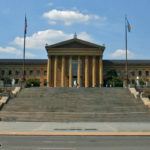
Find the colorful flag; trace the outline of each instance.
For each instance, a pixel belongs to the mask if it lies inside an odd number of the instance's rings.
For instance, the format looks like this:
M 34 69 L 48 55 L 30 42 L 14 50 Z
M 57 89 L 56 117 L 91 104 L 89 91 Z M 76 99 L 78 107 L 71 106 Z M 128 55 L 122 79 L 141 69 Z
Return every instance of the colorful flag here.
M 27 31 L 27 19 L 25 15 L 25 30 L 24 32 L 26 35 Z
M 131 27 L 127 19 L 126 18 L 128 30 L 129 33 L 131 31 Z

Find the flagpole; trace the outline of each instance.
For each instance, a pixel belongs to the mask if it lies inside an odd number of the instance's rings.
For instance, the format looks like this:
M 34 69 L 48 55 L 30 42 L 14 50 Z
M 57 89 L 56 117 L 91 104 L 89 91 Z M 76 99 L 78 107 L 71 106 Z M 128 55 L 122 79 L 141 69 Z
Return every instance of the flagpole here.
M 25 17 L 25 24 L 24 37 L 24 43 L 23 56 L 23 74 L 22 72 L 23 75 L 22 80 L 25 81 L 25 51 L 26 37 L 26 14 Z
M 126 87 L 128 87 L 128 61 L 127 48 L 127 17 L 125 15 L 125 44 L 126 58 L 126 63 L 125 67 L 126 77 L 125 76 L 126 80 Z

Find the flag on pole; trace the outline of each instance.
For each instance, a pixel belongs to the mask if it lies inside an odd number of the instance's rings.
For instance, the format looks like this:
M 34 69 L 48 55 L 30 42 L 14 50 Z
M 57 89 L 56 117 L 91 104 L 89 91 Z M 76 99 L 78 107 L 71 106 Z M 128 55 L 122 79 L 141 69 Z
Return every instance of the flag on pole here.
M 127 23 L 128 31 L 129 33 L 131 31 L 131 27 L 129 23 L 128 19 L 126 19 Z
M 24 32 L 26 35 L 27 31 L 27 19 L 25 15 L 25 30 Z

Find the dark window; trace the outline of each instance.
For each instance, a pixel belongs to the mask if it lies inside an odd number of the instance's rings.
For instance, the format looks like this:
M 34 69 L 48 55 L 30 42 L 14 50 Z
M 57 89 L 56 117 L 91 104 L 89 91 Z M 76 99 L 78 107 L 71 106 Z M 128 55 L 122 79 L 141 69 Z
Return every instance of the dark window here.
M 132 80 L 132 84 L 135 84 L 135 80 Z
M 8 72 L 8 75 L 12 75 L 12 71 L 10 69 Z
M 103 75 L 106 75 L 108 73 L 105 71 L 104 70 Z
M 142 71 L 139 71 L 139 76 L 142 76 Z
M 15 79 L 15 84 L 18 84 L 19 83 L 19 79 Z
M 44 76 L 48 75 L 47 74 L 47 71 L 44 71 Z
M 19 75 L 20 73 L 20 71 L 16 70 L 15 75 Z
M 37 79 L 38 82 L 40 82 L 40 79 Z
M 44 82 L 44 86 L 48 85 L 47 84 L 47 80 L 45 78 Z
M 117 75 L 120 76 L 121 74 L 121 72 L 119 71 L 117 71 Z
M 135 76 L 135 72 L 133 70 L 131 73 L 132 76 Z
M 33 70 L 30 70 L 29 74 L 32 75 L 33 75 Z
M 2 76 L 5 75 L 5 70 L 2 70 L 1 73 Z
M 149 76 L 149 71 L 147 71 L 145 72 L 146 76 Z
M 37 70 L 37 75 L 40 76 L 40 70 Z

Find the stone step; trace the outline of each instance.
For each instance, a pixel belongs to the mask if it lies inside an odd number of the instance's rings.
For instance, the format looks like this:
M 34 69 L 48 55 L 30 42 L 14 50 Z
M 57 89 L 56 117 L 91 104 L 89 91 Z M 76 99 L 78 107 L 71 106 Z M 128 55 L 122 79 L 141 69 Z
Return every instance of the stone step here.
M 5 110 L 10 111 L 22 111 L 33 112 L 38 111 L 36 112 L 45 111 L 49 111 L 54 112 L 55 110 L 55 112 L 59 111 L 66 112 L 64 111 L 75 112 L 85 112 L 83 111 L 92 112 L 123 112 L 134 111 L 138 112 L 142 111 L 147 112 L 147 109 L 143 106 L 127 106 L 129 107 L 121 106 L 116 107 L 118 106 L 97 106 L 99 105 L 88 106 L 84 105 L 86 106 L 72 105 L 74 106 L 70 105 L 71 106 L 66 105 L 66 107 L 62 107 L 61 105 L 57 105 L 53 106 L 49 105 L 22 105 L 18 106 L 17 104 L 17 106 L 11 105 L 12 106 L 8 105 L 10 106 L 6 106 L 2 109 L 5 111 Z
M 119 103 L 111 104 L 111 107 L 110 104 L 104 103 L 100 105 L 96 103 L 95 104 L 79 103 L 68 103 L 70 102 L 62 103 L 53 103 L 39 102 L 41 103 L 37 102 L 33 103 L 35 104 L 31 103 L 12 103 L 8 105 L 3 106 L 9 108 L 14 107 L 16 107 L 14 106 L 19 107 L 23 106 L 28 107 L 35 107 L 33 106 L 37 107 L 42 106 L 50 107 L 54 107 L 58 106 L 63 108 L 68 107 L 84 107 L 93 108 L 95 107 L 102 108 L 106 107 L 111 108 L 116 107 L 120 108 L 118 107 L 134 108 L 139 108 L 137 107 L 145 108 L 145 106 L 137 103 L 138 104 L 132 104 L 128 103 L 130 104 L 126 103 L 122 104 Z
M 43 97 L 33 98 L 27 97 L 29 98 L 16 97 L 18 98 L 14 98 L 10 100 L 10 102 L 21 101 L 28 101 L 32 102 L 39 101 L 43 102 L 41 101 L 56 102 L 56 101 L 63 102 L 68 102 L 66 101 L 73 102 L 86 102 L 90 103 L 95 102 L 93 103 L 97 102 L 102 103 L 106 102 L 113 103 L 138 103 L 136 102 L 140 103 L 143 102 L 139 99 L 129 98 L 127 99 L 119 97 L 121 98 L 117 98 L 93 98 L 95 97 L 91 98 L 80 98 L 76 97 L 70 98 L 66 97 L 64 98 L 58 97 L 60 98 L 56 97 Z
M 7 121 L 47 121 L 111 121 L 139 121 L 137 120 L 144 121 L 150 121 L 150 115 L 149 110 L 145 107 L 140 99 L 135 99 L 133 95 L 131 95 L 128 89 L 118 88 L 78 88 L 80 89 L 74 88 L 28 88 L 22 90 L 16 97 L 12 99 L 5 105 L 0 113 L 0 119 Z
M 85 99 L 85 97 L 74 96 L 70 97 L 66 96 L 51 96 L 39 97 L 41 96 L 36 97 L 36 96 L 31 97 L 27 96 L 29 97 L 18 96 L 17 98 L 13 98 L 13 100 L 18 100 L 20 97 L 20 101 L 25 100 L 25 99 L 28 100 L 28 99 L 32 101 L 33 100 L 42 100 L 40 99 L 45 100 L 53 100 L 53 101 L 57 99 L 60 100 L 82 100 L 88 101 L 95 100 L 99 100 L 104 101 L 105 98 L 105 101 L 111 101 L 116 100 L 117 102 L 117 100 L 121 101 L 119 100 L 126 101 L 135 100 L 135 101 L 137 100 L 133 97 L 127 97 L 123 96 L 125 97 L 119 96 L 121 97 L 114 96 L 116 97 L 112 96 L 108 97 L 109 96 L 104 96 L 98 97 L 97 95 L 97 97 L 93 95 L 94 96 L 88 96 L 88 98 L 86 98 L 86 100 Z
M 144 121 L 142 122 L 149 120 L 150 122 L 150 115 L 147 113 L 133 113 L 135 112 L 129 113 L 86 113 L 88 112 L 82 113 L 72 113 L 68 112 L 62 113 L 56 112 L 58 113 L 52 112 L 34 112 L 36 113 L 23 112 L 15 113 L 17 112 L 10 113 L 12 112 L 2 112 L 4 113 L 0 113 L 0 117 L 2 121 L 46 121 L 46 122 L 50 121 L 55 122 L 60 121 L 68 121 L 72 122 L 77 121 L 94 121 L 99 122 L 103 121 L 108 122 L 106 121 L 119 122 L 126 122 L 131 121 L 129 122 L 141 121 L 139 122 Z

